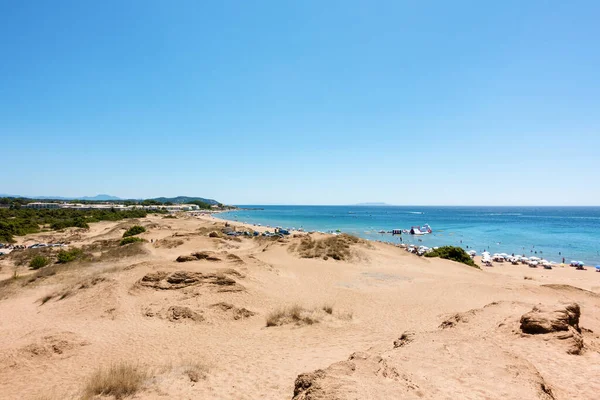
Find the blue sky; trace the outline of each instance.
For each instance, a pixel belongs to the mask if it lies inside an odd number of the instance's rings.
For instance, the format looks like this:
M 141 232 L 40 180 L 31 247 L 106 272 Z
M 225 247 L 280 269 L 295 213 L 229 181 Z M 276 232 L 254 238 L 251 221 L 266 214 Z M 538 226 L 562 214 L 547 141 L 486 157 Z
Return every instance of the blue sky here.
M 600 2 L 594 1 L 325 1 L 138 1 L 0 1 L 0 145 L 5 175 L 0 181 L 0 194 L 81 196 L 105 193 L 125 197 L 192 195 L 210 197 L 231 204 L 346 204 L 375 201 L 393 204 L 504 205 L 600 205 L 600 50 Z

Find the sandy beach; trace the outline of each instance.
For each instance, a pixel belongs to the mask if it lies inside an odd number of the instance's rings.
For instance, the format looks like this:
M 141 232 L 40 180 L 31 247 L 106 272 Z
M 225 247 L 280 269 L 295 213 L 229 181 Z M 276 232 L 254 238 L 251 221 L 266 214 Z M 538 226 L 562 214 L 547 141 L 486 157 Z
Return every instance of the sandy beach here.
M 340 245 L 341 260 L 328 256 L 305 258 L 331 235 L 296 233 L 282 239 L 221 236 L 225 222 L 216 216 L 180 216 L 175 219 L 152 216 L 135 221 L 94 223 L 86 230 L 70 228 L 61 233 L 42 233 L 18 238 L 18 242 L 62 240 L 90 255 L 83 260 L 30 272 L 26 265 L 16 267 L 16 253 L 0 258 L 0 395 L 3 399 L 69 399 L 90 398 L 86 389 L 97 370 L 127 362 L 143 372 L 143 381 L 131 399 L 430 399 L 451 398 L 474 399 L 595 399 L 600 391 L 600 273 L 567 267 L 548 270 L 507 263 L 480 270 L 447 260 L 418 257 L 390 244 L 357 240 Z M 537 315 L 572 315 L 565 305 L 578 304 L 577 325 L 571 317 L 566 327 L 547 333 L 531 334 L 522 330 L 521 317 L 538 307 Z M 116 246 L 124 231 L 137 223 L 148 230 L 138 236 L 147 242 Z M 244 227 L 262 232 L 267 227 Z M 231 223 L 242 230 L 243 224 Z

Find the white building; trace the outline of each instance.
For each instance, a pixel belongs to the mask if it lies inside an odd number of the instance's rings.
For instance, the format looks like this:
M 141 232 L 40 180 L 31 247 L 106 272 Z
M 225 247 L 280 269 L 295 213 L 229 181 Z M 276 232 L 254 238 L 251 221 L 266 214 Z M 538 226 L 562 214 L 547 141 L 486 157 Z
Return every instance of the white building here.
M 56 209 L 60 208 L 60 204 L 58 203 L 52 203 L 36 202 L 32 202 L 34 203 L 29 203 L 24 206 L 25 208 L 40 209 Z

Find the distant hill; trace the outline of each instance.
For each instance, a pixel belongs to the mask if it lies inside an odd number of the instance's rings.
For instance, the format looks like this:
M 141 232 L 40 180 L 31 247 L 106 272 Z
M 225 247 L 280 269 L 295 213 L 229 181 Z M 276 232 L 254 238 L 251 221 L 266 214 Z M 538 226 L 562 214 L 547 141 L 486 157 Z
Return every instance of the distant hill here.
M 213 199 L 209 199 L 198 197 L 179 196 L 170 198 L 162 197 L 148 199 L 156 201 L 163 203 L 170 202 L 176 204 L 181 204 L 188 203 L 191 201 L 200 201 L 208 204 L 213 205 L 219 204 L 219 202 Z
M 124 199 L 114 196 L 106 194 L 101 194 L 91 197 L 87 196 L 79 197 L 44 196 L 25 196 L 4 194 L 0 194 L 0 197 L 15 198 L 23 198 L 35 200 L 55 200 L 70 201 L 74 200 L 91 201 L 116 201 L 127 200 L 129 199 Z M 176 204 L 180 204 L 187 203 L 191 201 L 200 201 L 211 205 L 220 204 L 219 202 L 213 199 L 209 199 L 200 197 L 178 196 L 169 198 L 165 197 L 161 197 L 150 199 L 161 203 L 166 203 L 168 202 Z M 137 201 L 142 199 L 130 199 Z
M 95 196 L 91 197 L 87 196 L 79 197 L 73 197 L 51 196 L 24 196 L 18 195 L 0 194 L 0 197 L 15 198 L 24 198 L 38 200 L 75 200 L 98 201 L 112 201 L 123 200 L 118 197 L 105 194 L 99 194 Z
M 91 201 L 111 201 L 122 200 L 122 199 L 118 197 L 105 194 L 99 194 L 93 197 L 84 197 L 78 198 L 76 199 Z

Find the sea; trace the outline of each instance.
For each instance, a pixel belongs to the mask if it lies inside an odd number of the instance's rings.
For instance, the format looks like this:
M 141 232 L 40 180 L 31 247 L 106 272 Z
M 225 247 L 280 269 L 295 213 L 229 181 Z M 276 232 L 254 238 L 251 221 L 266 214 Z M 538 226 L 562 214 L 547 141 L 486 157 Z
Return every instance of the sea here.
M 600 265 L 600 207 L 498 207 L 412 206 L 305 206 L 243 205 L 238 209 L 220 214 L 218 218 L 265 226 L 297 229 L 301 228 L 306 231 L 339 232 L 349 233 L 366 239 L 431 247 L 447 245 L 460 246 L 467 250 L 475 250 L 479 255 L 483 251 L 523 255 L 528 257 L 535 256 L 560 263 L 565 259 L 566 263 L 576 260 L 592 266 Z M 428 223 L 432 229 L 432 234 L 420 236 L 406 234 L 396 235 L 385 233 L 394 229 L 408 229 L 412 226 L 421 226 Z

